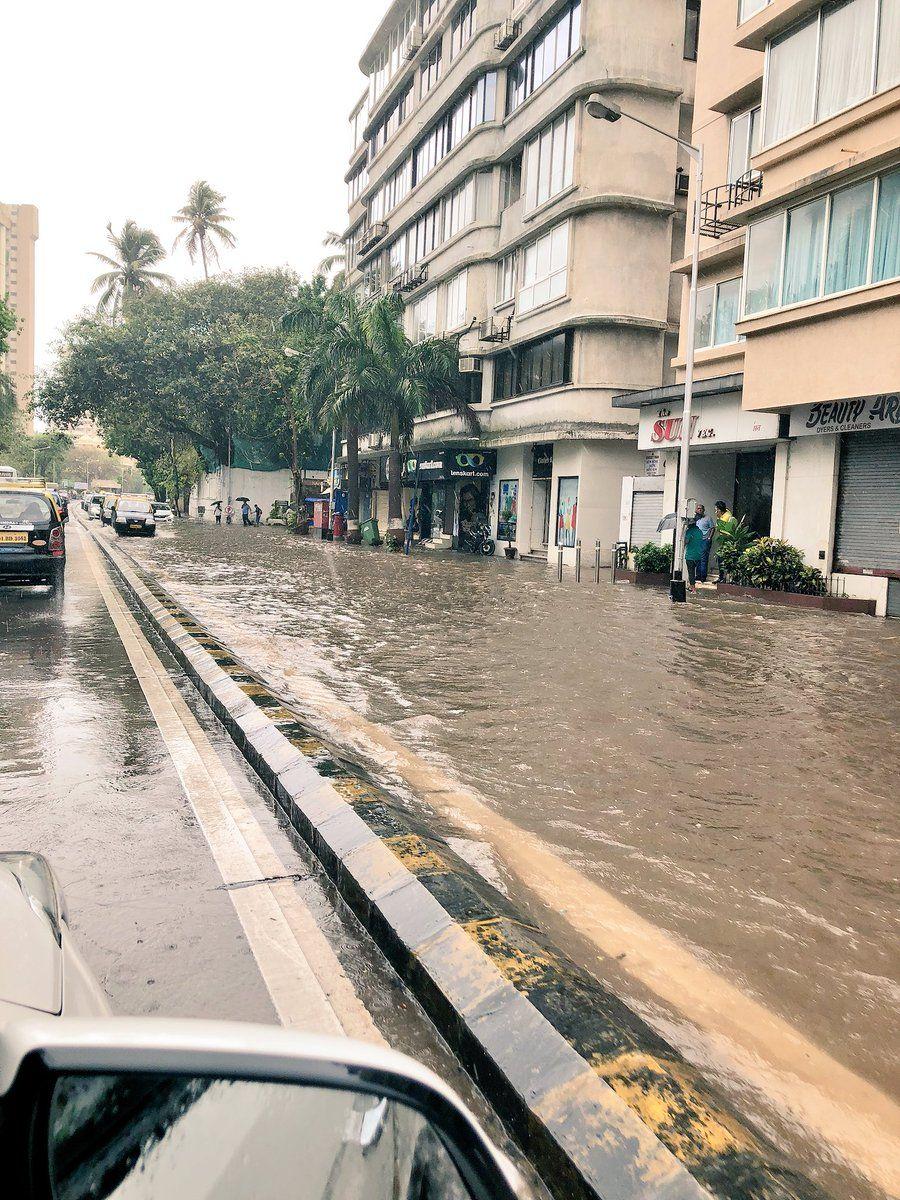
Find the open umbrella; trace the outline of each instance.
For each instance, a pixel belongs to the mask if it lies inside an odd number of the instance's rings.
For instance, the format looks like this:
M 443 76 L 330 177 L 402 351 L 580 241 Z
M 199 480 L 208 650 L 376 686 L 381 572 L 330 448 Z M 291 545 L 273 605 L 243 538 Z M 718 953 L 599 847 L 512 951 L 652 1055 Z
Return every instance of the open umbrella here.
M 238 496 L 235 498 L 237 502 L 245 502 L 243 501 L 249 502 L 249 497 L 245 496 Z
M 657 528 L 657 532 L 661 532 L 665 530 L 670 530 L 675 529 L 677 522 L 677 514 L 673 513 L 664 516 L 660 521 Z

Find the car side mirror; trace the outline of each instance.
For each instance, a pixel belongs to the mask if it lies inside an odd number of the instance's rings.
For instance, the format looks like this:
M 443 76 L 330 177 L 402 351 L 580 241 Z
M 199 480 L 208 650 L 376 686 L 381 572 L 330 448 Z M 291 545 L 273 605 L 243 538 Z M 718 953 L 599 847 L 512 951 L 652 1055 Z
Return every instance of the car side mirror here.
M 0 1151 L 6 1176 L 12 1166 L 12 1194 L 33 1200 L 178 1200 L 285 1200 L 508 1200 L 528 1194 L 518 1172 L 491 1143 L 459 1100 L 433 1074 L 399 1054 L 347 1040 L 319 1038 L 276 1027 L 206 1022 L 116 1018 L 93 1020 L 58 1018 L 14 1022 L 0 1032 Z

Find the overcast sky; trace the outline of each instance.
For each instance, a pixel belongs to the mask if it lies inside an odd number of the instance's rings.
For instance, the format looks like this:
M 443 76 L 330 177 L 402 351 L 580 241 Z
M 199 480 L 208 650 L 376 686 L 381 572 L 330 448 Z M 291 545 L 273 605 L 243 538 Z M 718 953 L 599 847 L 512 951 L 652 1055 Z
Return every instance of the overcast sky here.
M 90 301 L 90 283 L 100 267 L 86 252 L 105 249 L 105 223 L 119 227 L 128 217 L 155 230 L 169 251 L 177 230 L 170 217 L 186 201 L 189 184 L 202 177 L 225 194 L 239 246 L 221 258 L 227 268 L 288 264 L 305 274 L 322 259 L 325 231 L 344 228 L 347 190 L 343 180 L 349 157 L 349 112 L 366 85 L 356 63 L 386 7 L 386 0 L 256 0 L 238 5 L 197 0 L 81 0 L 35 0 L 5 8 L 2 24 L 2 147 L 0 151 L 0 201 L 38 205 L 36 322 L 38 368 L 48 365 L 57 329 Z M 162 268 L 179 279 L 201 276 L 181 249 Z

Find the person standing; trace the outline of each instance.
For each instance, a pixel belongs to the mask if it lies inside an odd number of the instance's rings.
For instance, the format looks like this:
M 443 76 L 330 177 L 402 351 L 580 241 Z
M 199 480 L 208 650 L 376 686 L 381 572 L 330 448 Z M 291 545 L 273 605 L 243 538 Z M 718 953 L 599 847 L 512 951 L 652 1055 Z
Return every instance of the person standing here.
M 245 527 L 249 526 L 251 524 L 250 519 L 250 508 L 249 501 L 245 499 L 242 503 L 241 508 L 242 522 Z
M 261 523 L 262 511 L 261 507 L 257 503 L 254 507 L 254 514 L 255 524 L 258 528 Z
M 709 561 L 712 547 L 712 540 L 715 529 L 715 522 L 706 515 L 705 505 L 698 503 L 695 508 L 695 521 L 703 536 L 703 551 L 697 567 L 697 581 L 706 582 L 707 578 Z
M 217 525 L 221 525 L 222 517 L 222 502 L 219 500 L 213 502 L 213 505 L 215 517 L 215 522 Z
M 686 526 L 684 546 L 685 560 L 688 576 L 688 590 L 696 593 L 696 583 L 698 572 L 698 568 L 703 556 L 705 539 L 696 519 L 692 519 Z
M 737 526 L 737 522 L 724 500 L 718 500 L 715 506 L 716 519 L 713 546 L 716 552 L 719 582 L 726 582 L 726 574 L 721 557 L 721 552 L 723 545 L 727 540 L 726 535 L 733 533 Z

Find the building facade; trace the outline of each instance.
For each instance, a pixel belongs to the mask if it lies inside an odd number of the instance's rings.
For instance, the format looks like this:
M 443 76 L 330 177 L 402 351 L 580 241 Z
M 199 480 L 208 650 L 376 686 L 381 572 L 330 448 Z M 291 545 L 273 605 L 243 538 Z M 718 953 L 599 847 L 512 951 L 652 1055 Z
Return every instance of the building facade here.
M 693 140 L 703 144 L 706 164 L 702 211 L 703 237 L 696 331 L 697 401 L 693 416 L 690 497 L 710 503 L 723 498 L 760 533 L 781 537 L 801 548 L 808 563 L 824 571 L 836 592 L 876 600 L 879 612 L 900 615 L 900 1 L 852 0 L 825 4 L 812 0 L 742 0 L 733 4 L 704 5 L 699 42 Z M 674 511 L 682 390 L 676 386 L 618 398 L 617 406 L 640 412 L 639 447 L 652 452 L 663 482 L 659 511 Z M 650 502 L 627 503 L 622 506 L 623 533 Z M 674 365 L 677 381 L 684 379 L 684 336 Z M 632 482 L 632 495 L 651 486 L 647 475 Z M 691 264 L 683 259 L 674 272 L 687 273 Z
M 369 87 L 350 117 L 354 146 L 347 176 L 349 217 L 345 240 L 350 283 L 369 293 L 387 288 L 403 293 L 409 336 L 450 335 L 460 343 L 460 387 L 478 418 L 477 434 L 451 412 L 435 412 L 418 421 L 405 482 L 420 481 L 424 535 L 455 545 L 461 527 L 482 515 L 499 538 L 543 557 L 558 545 L 571 560 L 577 540 L 590 547 L 599 539 L 606 557 L 618 535 L 621 480 L 640 473 L 644 457 L 637 447 L 637 413 L 611 403 L 618 392 L 663 385 L 677 338 L 683 280 L 670 277 L 672 258 L 682 253 L 686 188 L 675 143 L 625 121 L 612 125 L 589 119 L 583 101 L 601 87 L 630 111 L 674 135 L 690 129 L 698 3 L 649 0 L 638 8 L 624 0 L 400 0 L 390 6 L 361 59 Z M 379 434 L 363 450 L 361 518 L 386 513 L 386 480 Z
M 0 203 L 0 289 L 19 319 L 20 325 L 10 338 L 10 346 L 3 368 L 11 377 L 19 406 L 24 409 L 33 386 L 35 370 L 35 246 L 38 236 L 38 209 L 32 205 L 9 205 Z

